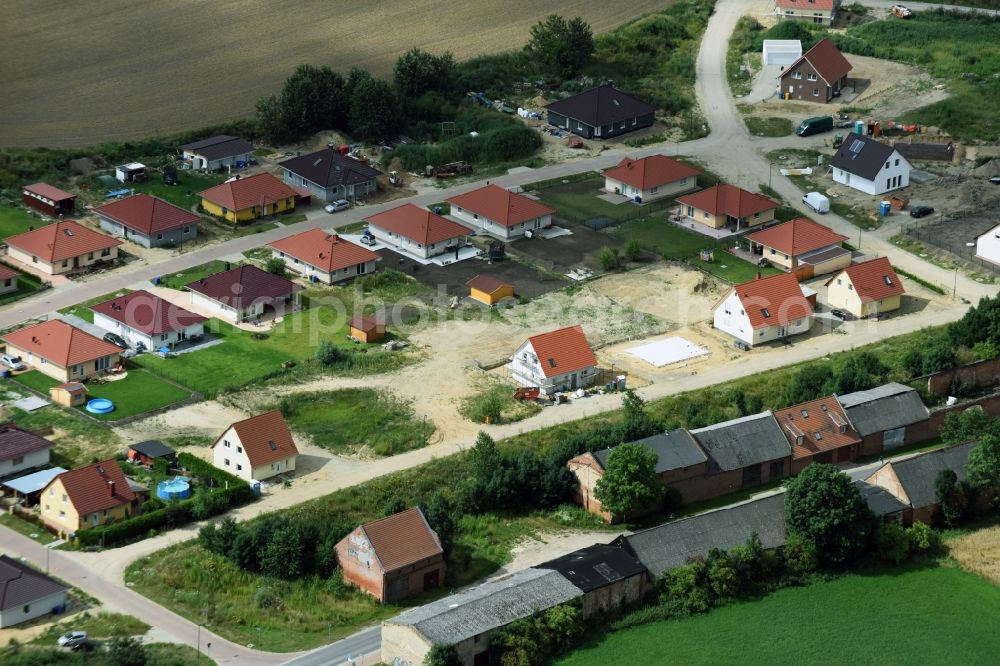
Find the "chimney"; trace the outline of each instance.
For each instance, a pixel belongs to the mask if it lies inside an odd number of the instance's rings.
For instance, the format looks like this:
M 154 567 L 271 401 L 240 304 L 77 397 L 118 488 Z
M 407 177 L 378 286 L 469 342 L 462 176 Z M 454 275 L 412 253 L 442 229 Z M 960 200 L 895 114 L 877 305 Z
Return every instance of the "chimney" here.
M 113 497 L 115 493 L 115 483 L 112 479 L 108 481 L 109 494 Z
M 757 271 L 755 275 L 755 280 L 760 280 L 762 277 L 761 272 L 759 271 Z

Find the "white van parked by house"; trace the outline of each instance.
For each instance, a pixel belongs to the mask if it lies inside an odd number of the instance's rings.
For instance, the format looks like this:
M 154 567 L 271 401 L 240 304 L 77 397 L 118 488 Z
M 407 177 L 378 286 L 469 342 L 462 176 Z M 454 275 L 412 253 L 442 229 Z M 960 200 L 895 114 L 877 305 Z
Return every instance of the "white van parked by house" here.
M 808 206 L 818 213 L 827 213 L 830 209 L 829 199 L 820 193 L 816 192 L 809 192 L 803 196 L 802 201 Z

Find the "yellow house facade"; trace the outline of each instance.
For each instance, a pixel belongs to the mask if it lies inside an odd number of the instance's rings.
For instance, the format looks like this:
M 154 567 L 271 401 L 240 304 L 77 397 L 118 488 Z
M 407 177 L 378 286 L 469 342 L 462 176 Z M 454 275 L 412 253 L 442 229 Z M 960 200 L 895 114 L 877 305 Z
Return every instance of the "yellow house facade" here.
M 736 231 L 765 224 L 773 220 L 778 203 L 764 195 L 747 191 L 735 186 L 721 183 L 716 186 L 677 198 L 681 215 L 693 221 L 714 229 L 730 228 Z
M 830 307 L 843 310 L 858 318 L 877 316 L 899 309 L 904 289 L 887 258 L 882 257 L 850 266 L 836 274 L 827 283 L 827 300 Z
M 269 173 L 261 173 L 245 178 L 239 177 L 199 193 L 202 207 L 208 214 L 234 223 L 247 222 L 260 218 L 286 213 L 295 209 L 296 201 L 296 191 Z
M 112 520 L 119 520 L 129 517 L 136 497 L 116 461 L 108 460 L 58 474 L 42 491 L 39 500 L 40 516 L 46 526 L 63 538 L 69 538 L 81 529 L 98 527 Z
M 234 223 L 247 222 L 260 218 L 292 211 L 295 207 L 295 200 L 293 196 L 279 201 L 258 205 L 254 205 L 238 210 L 233 210 L 204 198 L 202 200 L 202 206 L 207 213 Z

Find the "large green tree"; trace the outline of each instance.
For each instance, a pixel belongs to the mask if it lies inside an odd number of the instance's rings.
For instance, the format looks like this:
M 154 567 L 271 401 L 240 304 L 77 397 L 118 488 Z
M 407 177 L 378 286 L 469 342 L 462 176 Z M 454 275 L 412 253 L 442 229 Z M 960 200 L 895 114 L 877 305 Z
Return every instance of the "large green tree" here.
M 834 466 L 825 464 L 812 464 L 786 483 L 785 504 L 788 530 L 815 544 L 817 553 L 821 560 L 830 564 L 837 564 L 850 560 L 865 550 L 869 533 L 873 526 L 873 516 L 854 482 Z
M 398 101 L 389 83 L 366 74 L 357 76 L 350 86 L 350 101 L 348 111 L 348 124 L 351 132 L 357 139 L 370 142 L 392 139 L 397 131 L 400 113 Z
M 571 78 L 580 73 L 591 57 L 595 49 L 591 27 L 578 16 L 568 21 L 561 16 L 553 14 L 531 27 L 531 37 L 525 48 L 526 53 L 536 62 L 544 73 L 564 78 Z
M 394 86 L 401 102 L 405 105 L 429 92 L 439 92 L 447 94 L 453 90 L 455 85 L 455 64 L 452 54 L 448 52 L 438 56 L 415 47 L 398 58 L 394 68 L 393 77 Z
M 995 489 L 1000 488 L 1000 438 L 993 434 L 983 435 L 979 444 L 970 451 L 966 466 L 966 474 L 969 484 L 976 489 Z
M 657 478 L 655 470 L 657 454 L 647 447 L 639 444 L 623 444 L 614 448 L 610 453 L 604 475 L 598 480 L 593 494 L 602 504 L 602 508 L 614 515 L 627 515 L 639 509 L 654 505 L 662 498 L 665 488 Z

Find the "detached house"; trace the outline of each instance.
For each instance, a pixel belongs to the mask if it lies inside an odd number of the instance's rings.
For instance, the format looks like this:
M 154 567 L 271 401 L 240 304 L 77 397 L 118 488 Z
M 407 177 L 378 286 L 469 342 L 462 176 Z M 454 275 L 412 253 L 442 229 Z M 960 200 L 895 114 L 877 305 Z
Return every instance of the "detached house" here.
M 831 396 L 774 411 L 774 416 L 790 445 L 792 451 L 791 474 L 796 474 L 813 462 L 835 464 L 849 461 L 861 454 L 861 438 L 851 425 L 842 407 L 835 397 Z
M 213 463 L 216 467 L 248 481 L 258 481 L 295 470 L 298 451 L 284 418 L 279 410 L 274 410 L 232 424 L 212 445 Z
M 243 265 L 190 283 L 185 287 L 191 291 L 193 305 L 202 308 L 216 316 L 232 323 L 239 323 L 258 319 L 269 309 L 277 318 L 300 308 L 302 287 L 283 277 L 270 273 L 252 265 Z
M 20 356 L 26 364 L 61 382 L 82 381 L 116 367 L 120 362 L 120 348 L 60 320 L 52 320 L 19 329 L 1 338 L 6 344 L 8 354 Z
M 817 24 L 830 26 L 834 20 L 840 0 L 775 0 L 775 14 L 781 19 L 794 19 L 810 21 Z
M 71 538 L 81 529 L 95 527 L 107 523 L 109 519 L 119 520 L 130 516 L 137 497 L 117 462 L 111 459 L 58 474 L 42 491 L 39 501 L 41 508 L 40 516 L 45 524 L 63 538 Z
M 331 234 L 319 229 L 312 229 L 307 231 L 280 239 L 269 244 L 273 257 L 284 260 L 286 268 L 309 279 L 327 284 L 332 284 L 373 272 L 381 258 L 378 254 L 366 248 L 351 242 L 335 234 Z
M 0 264 L 0 295 L 14 292 L 18 290 L 20 273 L 6 265 Z
M 237 176 L 231 180 L 199 193 L 202 200 L 202 207 L 211 215 L 235 223 L 252 221 L 259 218 L 292 211 L 295 207 L 297 192 L 277 178 L 268 173 L 260 173 L 246 177 Z
M 806 278 L 836 271 L 850 265 L 852 253 L 841 246 L 847 237 L 837 233 L 831 229 L 808 218 L 800 217 L 784 223 L 747 235 L 752 254 L 758 254 L 772 264 L 797 273 Z
M 975 254 L 976 258 L 989 262 L 995 266 L 1000 265 L 1000 225 L 997 225 L 978 237 L 976 241 L 976 250 Z
M 570 97 L 546 105 L 547 119 L 549 124 L 589 139 L 606 139 L 650 126 L 655 122 L 655 107 L 608 84 L 604 84 Z
M 122 242 L 87 227 L 73 220 L 62 220 L 24 233 L 9 237 L 4 241 L 8 246 L 8 257 L 50 275 L 69 273 L 103 262 L 115 261 L 118 255 L 118 248 Z
M 192 169 L 199 170 L 215 171 L 234 166 L 238 167 L 249 163 L 253 157 L 254 151 L 250 143 L 240 138 L 227 135 L 219 135 L 180 146 L 183 161 L 190 164 Z
M 713 187 L 677 198 L 683 215 L 690 220 L 714 229 L 728 228 L 738 233 L 746 228 L 764 224 L 774 219 L 774 211 L 778 208 L 779 204 L 765 195 L 750 192 L 736 186 L 725 184 L 719 184 Z
M 132 346 L 144 345 L 147 350 L 154 350 L 164 346 L 172 346 L 183 341 L 201 338 L 204 334 L 204 323 L 208 318 L 194 313 L 143 290 L 139 290 L 92 306 L 94 324 L 104 330 L 118 334 Z
M 172 246 L 196 238 L 201 218 L 189 211 L 173 205 L 159 198 L 146 194 L 137 194 L 95 208 L 93 212 L 98 215 L 103 230 L 147 248 L 154 247 Z
M 543 394 L 549 395 L 557 392 L 587 387 L 595 381 L 597 374 L 597 360 L 579 324 L 530 337 L 513 355 L 511 362 L 513 380 L 519 385 L 539 388 Z
M 278 164 L 283 170 L 283 181 L 289 185 L 306 189 L 313 195 L 327 202 L 343 198 L 355 199 L 366 195 L 377 190 L 377 177 L 382 173 L 369 165 L 329 148 L 289 159 Z
M 11 423 L 0 425 L 0 479 L 5 477 L 48 464 L 50 460 L 50 452 L 54 444 L 41 436 L 18 428 Z
M 798 60 L 783 70 L 780 77 L 780 91 L 782 97 L 801 101 L 830 102 L 840 95 L 847 82 L 847 76 L 852 67 L 830 39 L 824 38 L 801 56 Z
M 605 187 L 606 192 L 624 195 L 638 203 L 651 201 L 676 195 L 696 188 L 699 171 L 691 166 L 665 156 L 657 154 L 639 159 L 625 158 L 616 166 L 604 171 Z
M 76 196 L 46 183 L 36 183 L 22 187 L 22 201 L 25 205 L 35 209 L 52 218 L 74 214 Z
M 795 275 L 790 272 L 757 279 L 732 287 L 718 302 L 714 308 L 714 328 L 726 333 L 750 346 L 784 338 L 809 331 L 812 323 L 813 308 L 803 293 Z
M 437 588 L 443 583 L 445 575 L 445 558 L 439 538 L 429 525 L 420 508 L 413 508 L 360 526 L 335 545 L 336 558 L 346 581 L 374 597 L 381 603 L 396 603 L 409 596 Z
M 902 284 L 887 257 L 880 257 L 846 267 L 827 282 L 828 292 L 827 300 L 831 307 L 844 309 L 857 318 L 874 317 L 901 308 L 901 295 L 905 292 Z
M 877 196 L 909 185 L 912 166 L 895 148 L 863 135 L 849 134 L 830 162 L 834 181 L 868 194 Z
M 861 456 L 873 455 L 929 439 L 935 435 L 928 434 L 927 424 L 929 417 L 929 412 L 914 388 L 897 383 L 890 383 L 868 390 L 837 396 L 838 401 L 844 409 L 850 423 L 862 438 Z
M 68 589 L 57 581 L 12 557 L 5 554 L 0 556 L 0 629 L 17 625 L 48 614 L 62 613 L 68 601 Z
M 395 251 L 421 259 L 427 259 L 448 253 L 454 253 L 456 258 L 465 238 L 473 233 L 470 229 L 429 210 L 408 203 L 401 206 L 367 217 L 369 231 L 376 239 Z
M 496 185 L 487 185 L 478 189 L 447 199 L 451 206 L 451 215 L 470 226 L 506 242 L 524 236 L 535 230 L 549 228 L 555 210 L 529 197 L 509 191 Z

